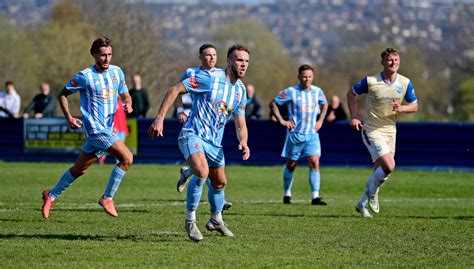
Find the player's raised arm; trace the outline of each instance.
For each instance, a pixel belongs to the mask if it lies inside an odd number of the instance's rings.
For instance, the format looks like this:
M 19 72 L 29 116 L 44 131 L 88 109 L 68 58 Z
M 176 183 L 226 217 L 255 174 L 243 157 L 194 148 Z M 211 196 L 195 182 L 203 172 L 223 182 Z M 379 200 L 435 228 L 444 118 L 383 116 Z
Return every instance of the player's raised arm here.
M 169 108 L 173 104 L 177 97 L 181 93 L 185 93 L 186 90 L 182 82 L 179 83 L 170 88 L 167 92 L 157 114 L 154 121 L 150 127 L 148 131 L 150 138 L 161 137 L 163 136 L 163 125 L 164 119 Z

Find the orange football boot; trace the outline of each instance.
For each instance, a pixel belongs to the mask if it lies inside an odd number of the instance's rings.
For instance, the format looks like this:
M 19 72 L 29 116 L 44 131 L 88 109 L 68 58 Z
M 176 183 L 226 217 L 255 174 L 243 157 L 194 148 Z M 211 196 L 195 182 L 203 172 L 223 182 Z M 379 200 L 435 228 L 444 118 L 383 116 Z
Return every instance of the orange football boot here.
M 108 199 L 103 196 L 99 199 L 98 204 L 103 207 L 104 211 L 108 214 L 114 217 L 117 217 L 118 215 L 117 211 L 115 209 L 114 204 L 112 199 Z
M 49 197 L 50 190 L 48 189 L 47 189 L 42 192 L 43 205 L 42 206 L 42 215 L 44 219 L 48 219 L 50 211 L 55 202 Z

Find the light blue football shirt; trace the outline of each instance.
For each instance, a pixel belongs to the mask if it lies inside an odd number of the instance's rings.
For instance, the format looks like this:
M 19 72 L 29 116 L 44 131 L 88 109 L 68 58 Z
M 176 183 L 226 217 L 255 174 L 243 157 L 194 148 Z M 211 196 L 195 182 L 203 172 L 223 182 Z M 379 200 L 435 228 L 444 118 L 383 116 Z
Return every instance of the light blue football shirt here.
M 299 84 L 292 87 L 287 88 L 280 92 L 274 99 L 277 104 L 282 105 L 287 104 L 288 106 L 289 119 L 294 121 L 296 123 L 296 127 L 288 132 L 304 134 L 313 134 L 317 132 L 314 128 L 317 120 L 317 117 L 320 112 L 320 105 L 323 105 L 327 103 L 323 90 L 317 86 L 311 85 L 309 90 L 302 89 Z
M 207 72 L 214 76 L 225 76 L 225 72 L 224 70 L 219 68 L 214 68 L 216 67 L 206 70 L 202 69 L 201 66 L 197 66 L 199 67 L 187 68 L 181 77 L 181 81 L 182 81 L 190 77 L 195 77 L 195 75 L 201 72 Z
M 123 94 L 128 92 L 124 74 L 120 67 L 111 64 L 106 72 L 98 72 L 93 65 L 75 74 L 73 78 L 66 84 L 65 88 L 73 93 L 80 92 L 80 109 L 83 117 L 85 133 L 86 137 L 90 135 L 106 132 L 112 132 L 114 116 L 117 106 L 117 102 L 118 94 Z
M 219 68 L 214 68 L 216 67 L 206 70 L 201 68 L 201 66 L 197 66 L 199 67 L 187 68 L 181 77 L 181 81 L 191 77 L 195 77 L 195 75 L 201 72 L 207 72 L 212 75 L 215 76 L 225 76 L 225 72 L 224 70 Z M 193 102 L 192 97 L 190 93 L 186 93 L 186 94 L 181 95 L 184 112 L 189 118 L 189 116 L 192 111 L 191 112 L 191 107 Z
M 245 116 L 246 92 L 246 88 L 241 80 L 237 80 L 235 84 L 231 84 L 224 75 L 220 75 L 216 76 L 212 75 L 208 72 L 200 72 L 195 74 L 195 77 L 191 77 L 186 79 L 182 82 L 188 92 L 192 95 L 193 101 L 192 111 L 189 116 L 183 127 L 183 132 L 192 132 L 203 140 L 216 146 L 221 146 L 222 139 L 225 125 L 229 120 L 232 115 Z

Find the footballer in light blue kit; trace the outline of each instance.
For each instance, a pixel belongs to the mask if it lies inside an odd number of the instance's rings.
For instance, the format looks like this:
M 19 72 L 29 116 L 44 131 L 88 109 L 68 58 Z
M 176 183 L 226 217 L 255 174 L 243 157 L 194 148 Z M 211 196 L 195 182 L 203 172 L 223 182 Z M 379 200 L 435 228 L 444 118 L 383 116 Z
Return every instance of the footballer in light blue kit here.
M 347 93 L 347 100 L 351 117 L 350 125 L 352 129 L 361 132 L 362 139 L 370 154 L 375 165 L 374 173 L 369 178 L 367 182 L 363 193 L 356 207 L 356 211 L 364 218 L 372 218 L 370 211 L 377 214 L 380 210 L 378 195 L 381 187 L 388 179 L 395 167 L 396 121 L 399 113 L 412 113 L 418 110 L 417 99 L 414 88 L 410 80 L 406 77 L 398 73 L 400 62 L 400 57 L 398 51 L 392 48 L 387 48 L 381 54 L 381 63 L 383 66 L 383 71 L 378 74 L 366 77 L 354 85 Z M 366 114 L 362 123 L 357 117 L 357 111 L 355 99 L 357 95 L 365 94 L 366 104 L 365 108 Z M 406 105 L 401 105 L 404 100 Z
M 188 78 L 193 77 L 197 74 L 201 72 L 207 72 L 213 75 L 220 76 L 225 75 L 224 70 L 215 67 L 217 60 L 217 51 L 214 45 L 206 43 L 201 45 L 199 49 L 199 58 L 201 62 L 201 66 L 192 68 L 187 68 L 181 77 L 180 82 Z M 176 112 L 178 120 L 182 123 L 186 121 L 191 111 L 192 104 L 193 102 L 191 93 L 185 93 L 178 97 L 175 102 L 175 106 L 178 108 Z M 183 190 L 184 189 L 184 185 L 182 185 Z
M 43 191 L 43 204 L 42 211 L 43 217 L 47 219 L 56 198 L 70 186 L 78 177 L 82 176 L 93 163 L 106 152 L 115 157 L 119 162 L 113 169 L 104 193 L 99 199 L 99 203 L 106 213 L 114 217 L 118 216 L 112 199 L 117 191 L 123 177 L 133 162 L 133 156 L 131 152 L 113 131 L 114 117 L 117 108 L 118 96 L 122 99 L 126 113 L 132 112 L 131 99 L 125 81 L 125 77 L 120 67 L 109 64 L 112 57 L 112 46 L 110 40 L 104 36 L 95 40 L 91 47 L 90 52 L 95 60 L 95 64 L 79 72 L 70 80 L 59 94 L 59 103 L 71 129 L 84 128 L 85 142 L 78 158 L 72 167 L 66 170 L 54 187 Z M 69 110 L 67 97 L 75 92 L 80 92 L 80 108 L 83 119 L 82 121 L 72 116 Z
M 206 72 L 213 76 L 225 76 L 225 72 L 223 69 L 217 68 L 215 66 L 217 62 L 217 51 L 213 44 L 204 43 L 206 44 L 201 45 L 199 49 L 199 58 L 201 61 L 201 66 L 191 68 L 187 68 L 181 77 L 181 82 L 189 78 L 194 77 L 198 74 L 202 72 Z M 187 120 L 192 108 L 193 102 L 192 94 L 190 93 L 183 94 L 175 100 L 175 104 L 177 107 L 177 115 L 179 122 L 183 123 Z M 185 171 L 190 167 L 182 167 L 181 170 L 180 177 L 177 183 L 177 192 L 183 192 L 185 188 L 188 178 L 187 176 L 190 172 Z M 228 210 L 232 206 L 232 202 L 225 201 L 224 204 L 223 210 Z M 209 187 L 210 182 L 208 179 L 206 182 Z
M 189 165 L 190 169 L 180 171 L 187 177 L 195 175 L 190 181 L 188 187 L 186 211 L 185 229 L 190 239 L 196 242 L 201 241 L 203 237 L 196 224 L 196 213 L 202 193 L 203 185 L 208 177 L 211 182 L 209 189 L 208 196 L 211 209 L 211 217 L 205 227 L 210 231 L 218 231 L 222 236 L 234 237 L 233 233 L 223 221 L 222 214 L 225 198 L 224 188 L 227 182 L 224 170 L 225 162 L 224 155 L 221 143 L 226 123 L 233 117 L 239 142 L 238 148 L 243 152 L 243 160 L 247 160 L 250 156 L 250 150 L 247 145 L 248 135 L 245 119 L 246 88 L 240 79 L 245 75 L 249 62 L 250 54 L 247 48 L 241 45 L 235 45 L 228 49 L 227 58 L 227 67 L 225 71 L 225 76 L 213 76 L 206 72 L 202 72 L 177 84 L 168 91 L 155 119 L 149 129 L 149 134 L 151 138 L 163 136 L 163 123 L 167 111 L 176 98 L 178 94 L 188 92 L 192 94 L 193 100 L 192 111 L 184 124 L 178 140 L 179 147 Z
M 299 84 L 288 88 L 280 92 L 270 104 L 271 113 L 276 117 L 279 123 L 287 128 L 285 143 L 281 156 L 287 160 L 283 175 L 284 191 L 283 203 L 287 204 L 291 204 L 291 190 L 294 179 L 294 173 L 298 160 L 303 157 L 307 157 L 309 168 L 309 183 L 311 191 L 311 204 L 316 205 L 326 205 L 327 203 L 319 197 L 320 185 L 319 161 L 321 154 L 321 149 L 318 131 L 322 126 L 328 107 L 326 98 L 322 89 L 316 86 L 311 85 L 314 78 L 314 69 L 309 65 L 301 65 L 298 70 L 298 74 Z M 277 105 L 288 105 L 289 120 L 284 120 L 280 114 Z

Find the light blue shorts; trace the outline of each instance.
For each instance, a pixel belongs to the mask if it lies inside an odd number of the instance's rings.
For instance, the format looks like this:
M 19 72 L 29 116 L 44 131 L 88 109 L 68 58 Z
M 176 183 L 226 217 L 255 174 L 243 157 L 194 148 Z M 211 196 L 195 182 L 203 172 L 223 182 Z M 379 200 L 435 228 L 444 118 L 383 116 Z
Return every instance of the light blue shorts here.
M 86 140 L 81 150 L 86 153 L 93 154 L 95 154 L 98 158 L 102 156 L 106 153 L 107 149 L 111 147 L 114 143 L 120 140 L 120 138 L 114 133 L 109 132 L 105 133 L 102 133 L 91 135 L 85 138 Z
M 203 152 L 206 158 L 209 167 L 217 168 L 225 166 L 225 160 L 223 151 L 222 147 L 219 147 L 206 142 L 193 133 L 186 132 L 188 133 L 181 132 L 178 140 L 178 144 L 181 151 L 183 155 L 186 160 L 193 154 L 199 152 Z
M 321 156 L 321 150 L 319 137 L 318 133 L 312 134 L 305 134 L 293 133 L 287 132 L 285 143 L 281 156 L 285 158 L 290 159 L 295 161 L 300 160 L 298 159 L 302 157 L 317 156 Z

